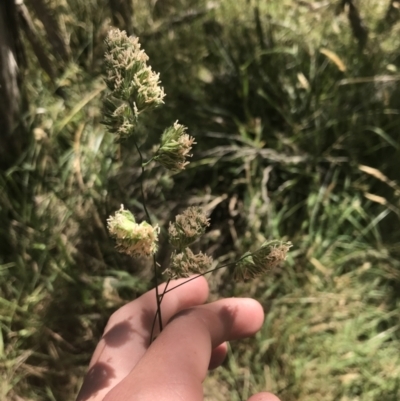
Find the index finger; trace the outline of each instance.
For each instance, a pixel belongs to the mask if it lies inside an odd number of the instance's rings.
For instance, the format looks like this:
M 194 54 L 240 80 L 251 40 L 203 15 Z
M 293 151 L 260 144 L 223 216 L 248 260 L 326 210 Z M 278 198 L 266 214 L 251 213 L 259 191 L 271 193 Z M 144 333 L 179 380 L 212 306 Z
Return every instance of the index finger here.
M 138 400 L 157 400 L 170 401 L 180 399 L 195 401 L 203 400 L 202 384 L 208 369 L 212 349 L 223 342 L 250 336 L 259 330 L 263 322 L 263 310 L 259 303 L 251 299 L 244 299 L 232 298 L 222 300 L 206 305 L 195 307 L 179 313 L 166 327 L 129 375 L 107 395 L 104 401 L 119 400 L 129 401 Z

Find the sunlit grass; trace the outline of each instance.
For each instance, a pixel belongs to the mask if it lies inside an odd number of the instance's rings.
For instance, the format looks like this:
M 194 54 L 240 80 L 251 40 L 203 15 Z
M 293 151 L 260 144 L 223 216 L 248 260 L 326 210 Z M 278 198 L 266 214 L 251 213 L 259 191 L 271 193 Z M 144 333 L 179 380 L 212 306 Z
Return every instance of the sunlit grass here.
M 254 296 L 266 309 L 266 323 L 256 338 L 233 344 L 228 361 L 206 381 L 207 400 L 242 400 L 255 391 L 267 390 L 277 392 L 283 400 L 398 400 L 400 396 L 399 325 L 399 285 L 400 133 L 399 23 L 380 28 L 388 2 L 375 0 L 360 4 L 359 12 L 370 33 L 365 49 L 360 50 L 344 13 L 336 15 L 332 2 L 254 1 L 191 2 L 186 0 L 153 3 L 134 0 L 134 25 L 155 70 L 159 71 L 167 94 L 165 108 L 155 112 L 141 127 L 144 152 L 148 152 L 164 127 L 178 119 L 196 136 L 198 152 L 184 174 L 174 176 L 174 182 L 156 169 L 145 185 L 150 212 L 162 227 L 173 211 L 185 205 L 202 204 L 212 213 L 212 229 L 207 238 L 209 252 L 223 262 L 274 237 L 292 241 L 294 245 L 286 264 L 256 283 L 235 285 L 224 271 L 210 279 L 213 296 Z M 25 79 L 30 108 L 24 116 L 28 145 L 0 175 L 0 400 L 72 400 L 78 389 L 91 353 L 112 310 L 148 288 L 151 273 L 117 254 L 105 231 L 107 217 L 122 204 L 143 216 L 139 201 L 138 161 L 129 141 L 117 146 L 101 124 L 103 39 L 108 27 L 109 10 L 96 1 L 70 0 L 67 6 L 54 2 L 62 31 L 70 36 L 72 60 L 65 67 L 54 87 L 28 51 L 30 66 Z M 168 249 L 162 244 L 159 255 L 160 264 L 165 261 Z M 58 84 L 63 87 L 63 98 L 55 94 Z

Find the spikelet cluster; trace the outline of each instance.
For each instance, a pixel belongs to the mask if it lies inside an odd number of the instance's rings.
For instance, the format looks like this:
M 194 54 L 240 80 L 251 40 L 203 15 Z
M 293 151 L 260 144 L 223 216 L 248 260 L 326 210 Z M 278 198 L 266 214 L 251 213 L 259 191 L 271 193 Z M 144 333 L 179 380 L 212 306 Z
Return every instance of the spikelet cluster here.
M 182 250 L 191 244 L 204 234 L 207 227 L 210 225 L 209 220 L 200 207 L 190 207 L 181 214 L 178 214 L 175 218 L 175 222 L 170 222 L 168 233 L 169 235 L 169 243 L 179 250 Z
M 292 246 L 291 242 L 271 241 L 264 244 L 256 251 L 252 253 L 248 252 L 240 258 L 235 267 L 234 272 L 234 276 L 235 280 L 240 281 L 257 277 L 275 268 L 280 262 L 285 260 L 287 253 Z
M 175 222 L 170 222 L 168 233 L 169 235 L 169 241 L 176 249 L 172 254 L 169 268 L 163 272 L 170 278 L 174 278 L 187 277 L 192 274 L 200 274 L 204 273 L 210 269 L 212 264 L 212 258 L 201 252 L 195 254 L 188 246 L 198 239 L 204 234 L 206 229 L 210 225 L 209 220 L 200 207 L 189 207 L 183 213 L 179 214 L 175 217 Z
M 201 252 L 197 254 L 193 253 L 190 248 L 185 248 L 181 253 L 174 252 L 171 256 L 170 267 L 163 272 L 171 279 L 188 277 L 192 274 L 199 274 L 203 273 L 207 271 L 211 268 L 212 264 L 213 258 Z
M 155 155 L 154 160 L 156 160 L 167 169 L 176 172 L 185 169 L 185 166 L 190 163 L 186 159 L 192 156 L 191 151 L 193 144 L 195 144 L 195 138 L 190 136 L 186 132 L 187 128 L 176 121 L 174 125 L 164 130 L 161 139 L 161 144 Z
M 133 257 L 148 257 L 156 253 L 158 240 L 159 228 L 158 226 L 153 227 L 145 221 L 139 224 L 137 224 L 133 215 L 130 211 L 124 209 L 123 205 L 121 205 L 121 209 L 107 219 L 107 224 L 110 235 L 116 240 L 116 247 L 119 251 L 127 254 Z
M 147 65 L 148 57 L 142 48 L 137 37 L 128 37 L 125 31 L 121 31 L 117 29 L 111 29 L 105 41 L 106 46 L 105 61 L 106 74 L 105 81 L 110 93 L 105 99 L 103 106 L 105 115 L 104 124 L 108 126 L 111 131 L 116 134 L 119 139 L 124 138 L 132 134 L 140 113 L 146 110 L 154 108 L 162 104 L 165 94 L 163 89 L 160 85 L 159 74 L 153 72 L 151 67 Z
M 103 118 L 102 123 L 107 126 L 110 132 L 116 134 L 118 139 L 125 139 L 129 137 L 133 132 L 136 126 L 136 117 L 134 113 L 127 103 L 125 103 L 111 96 L 108 96 L 103 99 Z

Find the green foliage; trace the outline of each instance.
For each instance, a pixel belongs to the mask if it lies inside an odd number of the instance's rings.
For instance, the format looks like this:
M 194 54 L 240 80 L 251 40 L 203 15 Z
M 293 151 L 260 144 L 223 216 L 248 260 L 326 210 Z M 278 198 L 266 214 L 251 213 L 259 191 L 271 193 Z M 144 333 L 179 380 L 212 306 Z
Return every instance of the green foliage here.
M 174 0 L 154 3 L 134 0 L 134 27 L 167 94 L 166 105 L 138 123 L 146 154 L 158 142 L 164 128 L 178 118 L 198 140 L 197 152 L 183 174 L 175 177 L 174 184 L 155 167 L 144 185 L 149 208 L 163 228 L 173 212 L 199 202 L 210 212 L 214 230 L 206 234 L 205 243 L 218 262 L 230 262 L 249 249 L 253 251 L 272 238 L 284 238 L 294 243 L 287 265 L 255 283 L 222 285 L 226 280 L 212 278 L 211 285 L 217 295 L 253 296 L 261 301 L 267 312 L 265 327 L 255 338 L 235 345 L 226 363 L 206 380 L 208 398 L 240 400 L 253 392 L 267 389 L 278 392 L 284 400 L 396 400 L 400 398 L 399 346 L 400 332 L 398 324 L 400 275 L 399 257 L 400 175 L 400 88 L 400 22 L 383 23 L 389 1 L 371 0 L 359 5 L 360 18 L 368 28 L 368 40 L 362 50 L 353 34 L 346 13 L 337 14 L 336 4 L 286 1 L 238 1 L 224 0 L 211 6 L 204 1 Z M 58 83 L 66 98 L 60 98 L 33 60 L 25 79 L 30 107 L 24 118 L 29 144 L 0 175 L 0 399 L 73 400 L 94 346 L 112 309 L 146 289 L 144 269 L 119 255 L 106 235 L 106 218 L 123 203 L 142 221 L 144 212 L 138 201 L 140 168 L 129 139 L 117 146 L 101 124 L 102 67 L 108 12 L 102 1 L 69 0 L 67 5 L 53 5 L 69 36 L 73 61 L 64 67 Z M 167 259 L 167 244 L 160 244 L 159 261 Z

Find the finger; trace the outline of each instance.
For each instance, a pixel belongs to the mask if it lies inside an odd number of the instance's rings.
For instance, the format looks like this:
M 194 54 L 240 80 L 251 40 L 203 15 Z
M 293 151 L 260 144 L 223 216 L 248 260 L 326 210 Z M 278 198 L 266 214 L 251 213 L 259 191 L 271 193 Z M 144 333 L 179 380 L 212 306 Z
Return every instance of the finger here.
M 226 357 L 227 353 L 227 344 L 228 343 L 224 342 L 212 350 L 212 354 L 211 355 L 208 369 L 210 370 L 214 369 L 218 367 L 222 364 Z
M 280 401 L 280 399 L 278 397 L 271 393 L 266 392 L 262 392 L 254 395 L 249 398 L 248 401 Z
M 110 318 L 105 329 L 103 336 L 93 356 L 91 363 L 95 362 L 110 361 L 110 357 L 118 362 L 119 366 L 123 365 L 127 363 L 129 372 L 143 354 L 150 344 L 150 335 L 157 309 L 156 294 L 154 289 L 146 293 L 137 299 L 125 305 L 116 311 Z M 204 303 L 208 296 L 208 286 L 207 281 L 202 277 L 199 278 L 179 287 L 165 295 L 162 304 L 162 319 L 164 325 L 178 312 L 187 308 Z M 169 285 L 170 289 L 188 280 L 186 279 L 172 281 Z M 153 335 L 157 335 L 159 331 L 158 321 L 156 321 L 155 329 Z M 162 284 L 159 288 L 159 295 L 164 290 L 165 284 Z M 128 362 L 125 353 L 129 353 L 130 357 Z
M 258 331 L 263 324 L 263 310 L 259 303 L 251 299 L 243 299 L 231 298 L 185 310 L 174 317 L 129 375 L 107 394 L 104 401 L 119 400 L 129 401 L 138 400 L 155 400 L 172 401 L 178 398 L 194 401 L 203 401 L 202 382 L 206 375 L 213 349 L 223 342 L 249 336 Z
M 101 400 L 106 393 L 126 376 L 133 368 L 149 346 L 151 329 L 157 309 L 155 290 L 151 290 L 118 310 L 110 318 L 103 335 L 94 353 L 83 385 L 78 397 L 77 401 Z M 164 325 L 178 312 L 187 308 L 204 303 L 208 296 L 208 283 L 203 277 L 199 278 L 179 287 L 165 295 L 162 304 L 162 316 Z M 167 288 L 171 288 L 189 279 L 173 280 Z M 159 287 L 159 294 L 163 291 L 165 283 Z

